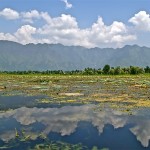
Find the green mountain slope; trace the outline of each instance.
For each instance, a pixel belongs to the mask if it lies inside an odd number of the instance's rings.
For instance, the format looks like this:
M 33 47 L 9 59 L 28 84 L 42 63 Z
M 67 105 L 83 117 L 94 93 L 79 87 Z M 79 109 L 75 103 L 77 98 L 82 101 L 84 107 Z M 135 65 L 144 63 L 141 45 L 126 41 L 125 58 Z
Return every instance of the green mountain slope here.
M 6 70 L 10 71 L 19 70 L 68 70 L 83 69 L 87 67 L 97 68 L 101 68 L 102 67 L 106 64 L 110 64 L 112 66 L 131 66 L 129 65 L 145 67 L 146 65 L 150 66 L 150 48 L 144 47 L 140 47 L 136 45 L 130 46 L 126 46 L 122 48 L 115 49 L 109 48 L 99 49 L 101 48 L 96 48 L 88 49 L 83 47 L 77 46 L 64 46 L 60 44 L 39 44 L 35 45 L 35 44 L 22 45 L 14 42 L 6 41 L 0 41 L 0 70 Z

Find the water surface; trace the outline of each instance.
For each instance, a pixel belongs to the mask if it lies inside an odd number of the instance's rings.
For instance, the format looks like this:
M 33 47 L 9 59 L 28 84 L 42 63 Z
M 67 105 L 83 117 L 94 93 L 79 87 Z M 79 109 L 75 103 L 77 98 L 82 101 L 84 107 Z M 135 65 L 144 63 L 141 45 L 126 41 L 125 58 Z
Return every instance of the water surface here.
M 0 97 L 0 103 L 4 102 L 4 100 L 6 104 L 8 101 L 8 105 L 11 109 L 11 102 L 14 101 L 16 108 L 15 107 L 11 110 L 0 113 L 0 149 L 33 149 L 37 144 L 41 144 L 60 141 L 65 143 L 76 144 L 80 143 L 86 147 L 81 149 L 91 149 L 95 146 L 100 149 L 105 148 L 112 150 L 146 150 L 150 149 L 149 143 L 150 135 L 150 109 L 141 109 L 136 111 L 131 115 L 120 111 L 114 110 L 109 107 L 104 107 L 102 108 L 98 105 L 93 104 L 89 104 L 77 106 L 76 105 L 70 106 L 69 105 L 56 107 L 36 107 L 32 104 L 37 97 Z M 18 103 L 17 98 L 23 99 Z M 33 108 L 27 106 L 34 106 Z

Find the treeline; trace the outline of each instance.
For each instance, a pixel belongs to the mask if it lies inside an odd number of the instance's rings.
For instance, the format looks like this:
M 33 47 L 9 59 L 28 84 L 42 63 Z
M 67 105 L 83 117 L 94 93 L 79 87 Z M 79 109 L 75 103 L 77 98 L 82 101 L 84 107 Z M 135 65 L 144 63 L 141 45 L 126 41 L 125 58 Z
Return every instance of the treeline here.
M 7 74 L 17 74 L 21 75 L 30 74 L 37 74 L 54 75 L 119 75 L 130 74 L 135 75 L 139 74 L 150 73 L 150 67 L 148 66 L 147 66 L 144 68 L 134 66 L 126 67 L 121 68 L 120 66 L 116 67 L 111 67 L 111 66 L 107 64 L 108 65 L 106 65 L 101 69 L 102 68 L 97 69 L 91 68 L 86 68 L 83 70 L 77 70 L 69 71 L 57 70 L 49 71 L 51 70 L 43 71 L 30 71 L 32 70 L 26 71 L 0 71 L 0 73 Z

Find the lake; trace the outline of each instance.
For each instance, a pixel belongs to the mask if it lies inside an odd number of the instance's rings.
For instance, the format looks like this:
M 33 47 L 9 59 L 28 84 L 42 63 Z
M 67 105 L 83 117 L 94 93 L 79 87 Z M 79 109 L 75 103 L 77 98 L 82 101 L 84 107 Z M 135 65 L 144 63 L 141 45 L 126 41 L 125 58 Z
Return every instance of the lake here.
M 43 96 L 0 96 L 0 149 L 10 149 L 14 150 L 31 149 L 83 149 L 88 150 L 92 149 L 119 150 L 146 150 L 150 149 L 149 138 L 150 140 L 150 109 L 146 108 L 134 109 L 132 114 L 122 111 L 111 108 L 109 105 L 93 104 L 82 104 L 78 105 L 74 104 L 49 104 L 49 105 L 37 103 L 37 99 L 45 97 Z

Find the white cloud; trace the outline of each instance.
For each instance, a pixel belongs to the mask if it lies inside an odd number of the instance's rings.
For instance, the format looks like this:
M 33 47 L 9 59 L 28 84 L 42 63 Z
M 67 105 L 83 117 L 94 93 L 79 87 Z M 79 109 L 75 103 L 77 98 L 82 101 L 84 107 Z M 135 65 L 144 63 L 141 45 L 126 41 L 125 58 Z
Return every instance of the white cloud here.
M 6 33 L 7 34 L 3 33 L 0 33 L 0 40 L 5 40 L 17 42 L 22 44 L 35 43 L 36 43 L 36 40 L 31 36 L 36 33 L 36 28 L 29 25 L 25 25 L 23 26 L 17 30 L 14 34 Z
M 75 18 L 69 15 L 62 14 L 61 17 L 52 18 L 46 14 L 47 17 L 43 18 L 47 21 L 47 24 L 43 26 L 44 27 L 38 29 L 38 33 L 44 35 L 45 38 L 47 38 L 47 41 L 54 43 L 61 43 L 65 45 L 78 45 L 86 47 L 100 47 L 102 43 L 107 45 L 111 43 L 115 45 L 121 45 L 125 42 L 131 41 L 136 39 L 135 35 L 130 34 L 126 26 L 121 22 L 113 22 L 113 24 L 109 26 L 106 26 L 103 21 L 101 17 L 98 18 L 97 22 L 92 25 L 92 27 L 84 29 L 80 29 L 77 22 Z
M 33 10 L 29 12 L 22 12 L 21 15 L 24 21 L 26 22 L 33 23 L 33 19 L 40 19 L 40 17 L 41 17 L 39 12 L 37 10 Z
M 148 14 L 144 11 L 140 11 L 139 13 L 135 14 L 135 16 L 129 19 L 129 23 L 130 22 L 135 25 L 137 29 L 148 31 L 150 31 L 150 15 Z
M 127 28 L 126 28 L 125 24 L 124 24 L 121 22 L 114 21 L 112 25 L 110 27 L 110 33 L 112 34 L 125 33 L 127 32 Z
M 116 22 L 118 21 L 113 22 L 112 25 L 108 26 L 104 24 L 103 19 L 100 17 L 99 17 L 96 23 L 93 24 L 92 27 L 89 32 L 89 38 L 91 42 L 95 44 L 95 46 L 100 47 L 100 46 L 102 43 L 105 44 L 110 44 L 110 43 L 114 44 L 118 46 L 118 45 L 123 46 L 121 45 L 128 41 L 135 40 L 136 38 L 136 36 L 129 33 L 131 32 L 127 29 L 126 25 L 121 22 Z
M 37 10 L 33 10 L 29 12 L 22 12 L 23 19 L 24 18 L 30 18 L 28 19 L 35 18 L 40 18 L 40 14 Z
M 66 9 L 68 9 L 72 8 L 72 4 L 70 3 L 66 0 L 60 0 L 65 3 L 66 7 Z
M 9 8 L 6 8 L 1 11 L 0 12 L 0 16 L 1 16 L 9 20 L 12 20 L 20 18 L 19 17 L 19 13 L 16 11 Z
M 52 18 L 47 14 L 44 14 L 43 12 L 42 17 L 45 21 L 46 21 L 48 26 L 51 28 L 55 28 L 59 30 L 67 29 L 71 29 L 76 28 L 78 27 L 77 22 L 75 18 L 69 15 L 62 14 L 60 17 Z
M 21 12 L 19 13 L 14 10 L 9 9 L 11 8 L 5 8 L 7 9 L 17 13 L 21 21 L 25 22 L 32 23 L 32 26 L 28 25 L 24 25 L 18 29 L 18 30 L 11 34 L 9 33 L 0 33 L 0 39 L 2 39 L 16 41 L 23 44 L 32 43 L 54 43 L 52 44 L 60 43 L 64 45 L 71 46 L 71 45 L 78 46 L 83 46 L 88 48 L 97 47 L 121 47 L 129 43 L 133 42 L 137 40 L 137 38 L 134 26 L 129 27 L 122 22 L 115 21 L 111 24 L 110 25 L 106 25 L 103 20 L 102 17 L 98 17 L 98 20 L 94 23 L 93 23 L 91 27 L 83 29 L 79 28 L 76 18 L 70 15 L 62 14 L 61 16 L 57 17 L 52 17 L 47 13 L 49 12 L 40 12 L 36 10 L 32 10 L 28 12 Z M 142 12 L 140 12 L 128 21 L 132 22 L 135 25 L 139 27 L 142 23 L 143 24 L 148 28 L 149 21 L 148 23 L 148 21 L 141 23 L 140 19 L 137 19 L 140 13 Z M 143 12 L 142 13 L 145 19 L 143 20 L 147 20 L 149 19 L 149 15 Z M 43 25 L 39 26 L 36 22 L 35 20 L 37 20 L 41 21 Z
M 23 26 L 17 30 L 18 31 L 14 34 L 15 36 L 18 40 L 19 41 L 21 41 L 21 43 L 26 44 L 31 42 L 31 40 L 34 44 L 35 43 L 35 39 L 31 36 L 36 33 L 36 28 L 29 25 L 25 25 Z
M 52 19 L 47 12 L 41 12 L 41 17 L 45 20 L 47 24 L 51 24 L 52 20 Z
M 12 35 L 8 33 L 4 34 L 6 33 L 0 33 L 0 40 L 2 40 L 15 41 L 16 42 L 17 41 L 15 37 Z

